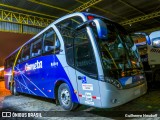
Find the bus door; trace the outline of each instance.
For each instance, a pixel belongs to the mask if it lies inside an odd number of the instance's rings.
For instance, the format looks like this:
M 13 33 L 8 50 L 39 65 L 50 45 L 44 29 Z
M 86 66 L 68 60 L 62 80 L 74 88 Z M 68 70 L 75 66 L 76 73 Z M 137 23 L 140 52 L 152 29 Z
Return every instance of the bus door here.
M 100 97 L 99 85 L 97 76 L 98 76 L 97 66 L 94 53 L 92 46 L 92 45 L 88 36 L 87 33 L 86 29 L 84 29 L 79 31 L 78 31 L 74 40 L 74 53 L 75 63 L 76 73 L 78 88 L 78 96 L 81 104 L 84 104 L 92 106 L 101 106 Z

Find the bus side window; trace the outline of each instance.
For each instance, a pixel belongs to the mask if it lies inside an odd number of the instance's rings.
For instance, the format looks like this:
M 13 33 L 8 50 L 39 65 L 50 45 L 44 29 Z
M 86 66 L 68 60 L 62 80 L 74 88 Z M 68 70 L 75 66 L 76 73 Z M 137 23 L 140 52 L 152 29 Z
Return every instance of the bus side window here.
M 85 29 L 79 33 L 76 34 L 76 38 L 74 40 L 74 44 L 75 42 L 74 46 L 75 50 L 74 49 L 75 54 L 74 52 L 75 56 L 75 64 L 78 69 L 88 74 L 92 74 L 96 75 L 98 74 L 97 71 L 97 65 L 96 63 L 94 54 L 93 49 L 91 43 L 87 34 L 87 32 Z
M 11 67 L 11 62 L 9 57 L 7 60 L 7 68 Z
M 42 36 L 40 36 L 36 38 L 33 42 L 32 44 L 31 42 L 31 47 L 32 45 L 31 50 L 31 58 L 39 56 L 42 54 Z
M 52 28 L 48 30 L 44 33 L 44 38 L 43 36 L 44 42 L 43 53 L 48 54 L 58 54 L 60 50 L 60 42 L 54 30 Z
M 6 62 L 7 66 L 5 67 L 9 68 L 10 66 L 12 68 L 14 64 L 15 58 L 16 57 L 14 53 L 13 55 L 8 58 L 7 59 L 7 64 Z
M 7 67 L 7 62 L 5 58 L 4 65 L 4 69 L 8 68 Z
M 65 52 L 66 58 L 68 65 L 72 66 L 73 68 L 74 66 L 74 54 L 73 43 L 75 28 L 80 24 L 83 22 L 82 18 L 78 16 L 73 16 L 75 17 L 69 18 L 61 22 L 56 25 L 60 32 L 64 40 Z
M 25 61 L 29 59 L 30 57 L 30 44 L 28 44 L 24 46 L 22 52 L 22 61 Z
M 9 59 L 7 57 L 6 62 L 6 68 L 9 68 Z

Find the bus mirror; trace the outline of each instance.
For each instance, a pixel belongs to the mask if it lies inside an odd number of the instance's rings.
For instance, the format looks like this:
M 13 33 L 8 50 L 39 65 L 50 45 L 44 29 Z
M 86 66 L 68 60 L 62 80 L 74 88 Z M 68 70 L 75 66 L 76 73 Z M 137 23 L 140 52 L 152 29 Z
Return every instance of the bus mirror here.
M 146 36 L 146 41 L 149 46 L 151 43 L 149 35 Z
M 146 40 L 146 42 L 149 46 L 151 43 L 151 42 L 150 38 L 148 34 L 144 32 L 138 32 L 133 34 L 137 35 L 141 35 L 145 36 Z
M 102 20 L 98 19 L 94 19 L 93 21 L 95 24 L 97 32 L 98 38 L 103 40 L 107 40 L 108 34 L 108 30 L 106 25 Z
M 98 37 L 99 38 L 103 40 L 105 40 L 103 39 L 107 40 L 108 34 L 107 26 L 106 25 L 102 20 L 98 19 L 92 19 L 94 20 L 90 20 L 83 23 L 77 26 L 75 29 L 78 30 L 85 28 L 87 25 L 95 26 L 96 28 L 96 30 Z

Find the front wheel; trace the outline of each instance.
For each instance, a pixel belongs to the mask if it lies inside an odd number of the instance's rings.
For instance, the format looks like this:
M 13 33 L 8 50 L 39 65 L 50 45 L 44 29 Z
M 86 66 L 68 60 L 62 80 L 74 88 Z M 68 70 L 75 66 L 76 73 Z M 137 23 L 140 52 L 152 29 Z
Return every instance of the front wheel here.
M 63 109 L 72 111 L 73 110 L 78 106 L 76 103 L 72 102 L 71 95 L 71 93 L 69 87 L 66 83 L 62 83 L 59 87 L 58 92 L 58 99 L 60 103 L 60 104 L 63 108 Z

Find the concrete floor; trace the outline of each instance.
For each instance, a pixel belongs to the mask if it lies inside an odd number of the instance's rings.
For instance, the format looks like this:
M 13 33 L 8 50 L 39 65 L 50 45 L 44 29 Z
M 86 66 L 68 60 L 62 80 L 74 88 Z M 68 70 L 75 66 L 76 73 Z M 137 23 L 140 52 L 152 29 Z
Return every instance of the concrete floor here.
M 33 96 L 24 94 L 22 94 L 18 96 L 14 96 L 10 94 L 10 91 L 5 89 L 4 85 L 4 81 L 0 81 L 0 111 L 10 111 L 14 112 L 15 111 L 22 112 L 28 111 L 32 112 L 33 111 L 42 112 L 42 115 L 48 115 L 47 118 L 32 118 L 35 119 L 53 119 L 53 117 L 53 116 L 57 116 L 54 119 L 59 119 L 59 117 L 62 119 L 76 119 L 81 119 L 80 120 L 84 119 L 88 119 L 88 117 L 91 119 L 105 119 L 107 118 L 103 116 L 108 116 L 107 119 L 115 119 L 114 115 L 115 117 L 116 115 L 116 119 L 122 119 L 116 114 L 118 113 L 126 115 L 125 114 L 125 113 L 129 114 L 131 113 L 135 114 L 139 113 L 141 114 L 144 112 L 148 114 L 156 114 L 160 115 L 160 90 L 149 91 L 147 94 L 132 101 L 123 105 L 114 108 L 106 109 L 100 109 L 92 107 L 82 106 L 77 109 L 76 112 L 67 112 L 62 109 L 60 105 L 56 105 L 54 101 L 54 100 L 38 97 Z M 143 119 L 147 119 L 145 118 L 140 118 Z M 157 118 L 152 118 L 155 119 L 159 119 Z M 70 118 L 65 118 L 68 117 Z

